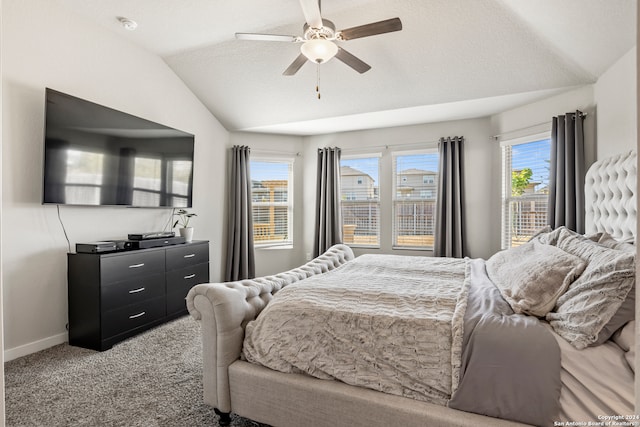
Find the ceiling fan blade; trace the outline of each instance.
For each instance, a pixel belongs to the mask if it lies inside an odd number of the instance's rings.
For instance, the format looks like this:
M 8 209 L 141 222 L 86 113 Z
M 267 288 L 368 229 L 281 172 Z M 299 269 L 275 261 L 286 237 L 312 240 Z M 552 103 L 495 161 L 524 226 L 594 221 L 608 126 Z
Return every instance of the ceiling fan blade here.
M 295 42 L 299 39 L 296 36 L 286 35 L 264 34 L 252 33 L 235 33 L 236 39 L 243 40 L 273 41 Z
M 319 1 L 315 0 L 300 0 L 300 3 L 305 20 L 309 27 L 314 28 L 320 28 L 323 26 L 320 9 Z
M 291 76 L 295 74 L 308 60 L 303 54 L 300 54 L 293 62 L 283 73 L 283 75 L 287 76 Z
M 354 27 L 340 31 L 342 41 L 343 40 L 348 40 L 380 34 L 402 30 L 402 23 L 398 17 L 390 19 Z
M 372 67 L 355 56 L 348 52 L 342 48 L 339 48 L 337 53 L 335 57 L 361 74 L 367 72 Z

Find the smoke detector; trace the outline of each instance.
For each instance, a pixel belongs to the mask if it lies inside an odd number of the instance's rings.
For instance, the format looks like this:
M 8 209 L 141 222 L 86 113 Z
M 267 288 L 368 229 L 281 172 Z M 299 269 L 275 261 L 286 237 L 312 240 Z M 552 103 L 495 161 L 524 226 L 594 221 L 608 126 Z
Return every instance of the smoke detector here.
M 138 24 L 134 21 L 128 18 L 124 17 L 118 17 L 117 19 L 125 29 L 129 31 L 133 31 L 137 28 Z

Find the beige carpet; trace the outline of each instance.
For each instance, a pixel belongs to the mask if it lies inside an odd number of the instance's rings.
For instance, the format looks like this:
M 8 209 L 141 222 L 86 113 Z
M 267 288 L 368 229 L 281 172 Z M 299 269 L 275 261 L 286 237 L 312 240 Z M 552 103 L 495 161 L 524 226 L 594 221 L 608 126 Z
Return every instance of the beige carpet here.
M 147 427 L 218 426 L 218 419 L 212 408 L 202 403 L 202 367 L 199 323 L 187 316 L 129 339 L 102 353 L 62 344 L 46 350 L 5 363 L 6 407 L 6 426 L 142 426 Z M 253 427 L 261 425 L 232 414 L 232 427 Z

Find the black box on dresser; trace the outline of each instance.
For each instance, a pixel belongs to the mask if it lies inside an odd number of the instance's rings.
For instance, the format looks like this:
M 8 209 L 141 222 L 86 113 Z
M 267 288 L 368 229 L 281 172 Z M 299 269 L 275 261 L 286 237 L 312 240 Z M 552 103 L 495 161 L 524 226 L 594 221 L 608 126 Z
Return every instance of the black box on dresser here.
M 145 249 L 108 253 L 68 253 L 68 295 L 69 341 L 71 345 L 102 351 L 127 338 L 187 313 L 185 298 L 190 288 L 197 284 L 209 282 L 209 241 L 194 241 L 189 243 Z

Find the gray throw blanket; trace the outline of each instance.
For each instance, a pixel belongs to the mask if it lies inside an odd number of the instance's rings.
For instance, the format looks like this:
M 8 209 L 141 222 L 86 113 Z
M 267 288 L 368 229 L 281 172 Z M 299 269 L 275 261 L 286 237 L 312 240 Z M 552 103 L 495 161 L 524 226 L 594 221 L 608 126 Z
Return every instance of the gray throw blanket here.
M 546 328 L 534 317 L 515 313 L 486 274 L 484 260 L 477 259 L 471 262 L 471 284 L 464 321 L 463 353 L 459 387 L 448 403 L 449 407 L 475 413 L 541 426 L 553 425 L 553 420 L 558 420 L 561 383 L 560 376 L 560 351 L 556 340 Z

